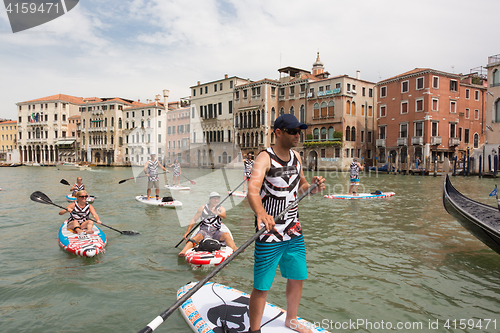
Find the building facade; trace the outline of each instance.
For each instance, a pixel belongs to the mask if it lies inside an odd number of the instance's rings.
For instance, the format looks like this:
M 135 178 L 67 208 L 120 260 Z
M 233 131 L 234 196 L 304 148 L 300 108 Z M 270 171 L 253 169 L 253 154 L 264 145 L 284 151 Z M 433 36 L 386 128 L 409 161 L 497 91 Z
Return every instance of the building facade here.
M 488 57 L 488 63 L 486 67 L 488 72 L 487 73 L 489 80 L 489 84 L 487 92 L 487 99 L 485 117 L 485 143 L 484 154 L 487 159 L 488 154 L 493 156 L 500 153 L 500 54 Z
M 462 158 L 468 149 L 477 148 L 484 143 L 484 133 L 482 129 L 484 120 L 485 96 L 486 89 L 483 80 L 471 80 L 471 76 L 465 76 L 428 69 L 418 68 L 397 76 L 377 83 L 377 116 L 378 126 L 376 143 L 379 163 L 385 164 L 390 156 L 393 162 L 405 163 L 407 168 L 413 166 L 417 157 L 423 162 L 425 168 L 429 168 L 429 163 L 435 160 L 442 161 L 447 156 L 450 160 L 454 157 Z
M 190 165 L 196 167 L 220 167 L 228 163 L 231 163 L 238 154 L 238 151 L 234 143 L 234 127 L 233 122 L 234 118 L 233 93 L 235 87 L 247 81 L 235 76 L 230 77 L 226 74 L 223 79 L 218 80 L 206 83 L 199 83 L 191 88 L 191 94 L 190 98 L 191 104 L 191 146 Z
M 189 105 L 184 107 L 170 109 L 167 115 L 168 123 L 166 134 L 167 153 L 166 154 L 166 164 L 172 164 L 176 158 L 181 165 L 182 166 L 189 166 L 191 161 L 190 144 L 190 111 L 191 109 Z
M 17 134 L 18 136 L 17 127 L 17 121 L 13 120 L 0 120 L 0 164 L 6 164 L 19 163 L 19 153 L 17 147 Z
M 18 121 L 18 133 L 17 140 L 21 163 L 30 164 L 56 164 L 59 160 L 59 148 L 70 148 L 74 149 L 75 141 L 68 139 L 68 121 L 70 117 L 78 115 L 80 106 L 83 102 L 83 98 L 60 94 L 27 101 L 16 103 L 17 107 Z
M 151 153 L 155 153 L 160 163 L 164 164 L 165 157 L 167 153 L 166 135 L 167 121 L 167 113 L 165 107 L 168 102 L 169 90 L 163 90 L 164 100 L 160 102 L 161 95 L 157 95 L 154 102 L 150 102 L 144 103 L 136 102 L 135 105 L 128 106 L 123 109 L 124 125 L 122 143 L 122 149 L 125 164 L 136 165 L 144 165 L 149 158 Z

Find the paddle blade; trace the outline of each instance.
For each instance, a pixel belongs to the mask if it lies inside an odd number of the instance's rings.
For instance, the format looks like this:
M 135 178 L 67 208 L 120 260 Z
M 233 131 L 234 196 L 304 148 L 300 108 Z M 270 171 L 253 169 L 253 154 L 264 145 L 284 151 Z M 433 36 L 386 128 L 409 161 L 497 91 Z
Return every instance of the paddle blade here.
M 118 184 L 121 184 L 129 180 L 134 179 L 132 178 L 127 178 L 129 179 L 124 179 L 119 181 Z
M 196 185 L 196 182 L 191 180 L 190 182 L 192 185 Z
M 122 234 L 132 236 L 140 235 L 140 233 L 135 231 L 122 231 Z
M 30 195 L 30 199 L 33 201 L 45 204 L 52 204 L 52 202 L 49 197 L 44 194 L 44 193 L 39 191 L 35 191 Z
M 70 183 L 64 179 L 61 179 L 60 183 L 66 185 L 70 186 Z

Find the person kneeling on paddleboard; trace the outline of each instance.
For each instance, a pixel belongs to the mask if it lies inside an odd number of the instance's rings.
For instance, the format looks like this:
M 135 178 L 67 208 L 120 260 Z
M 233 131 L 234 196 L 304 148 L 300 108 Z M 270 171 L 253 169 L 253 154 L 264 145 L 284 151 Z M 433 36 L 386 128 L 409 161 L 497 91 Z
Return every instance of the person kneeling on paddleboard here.
M 75 197 L 76 197 L 77 192 L 80 191 L 85 190 L 85 186 L 82 182 L 82 178 L 81 177 L 77 177 L 77 181 L 70 189 L 71 192 L 72 190 L 72 196 Z
M 185 256 L 186 251 L 194 247 L 204 239 L 209 238 L 224 242 L 235 251 L 237 248 L 232 238 L 228 232 L 221 232 L 221 220 L 226 218 L 226 211 L 222 206 L 218 207 L 220 196 L 218 192 L 211 192 L 209 199 L 209 203 L 200 207 L 190 223 L 186 232 L 183 237 L 187 242 L 183 249 L 179 254 L 179 256 Z M 196 221 L 201 218 L 200 229 L 192 238 L 188 239 L 188 236 Z
M 76 193 L 77 198 L 76 202 L 71 203 L 64 209 L 59 212 L 59 215 L 63 215 L 69 211 L 70 215 L 68 219 L 67 226 L 68 230 L 72 230 L 76 233 L 81 234 L 85 232 L 89 234 L 93 234 L 93 221 L 88 218 L 91 213 L 97 223 L 102 224 L 92 205 L 86 202 L 86 201 L 89 196 L 85 190 L 81 190 Z

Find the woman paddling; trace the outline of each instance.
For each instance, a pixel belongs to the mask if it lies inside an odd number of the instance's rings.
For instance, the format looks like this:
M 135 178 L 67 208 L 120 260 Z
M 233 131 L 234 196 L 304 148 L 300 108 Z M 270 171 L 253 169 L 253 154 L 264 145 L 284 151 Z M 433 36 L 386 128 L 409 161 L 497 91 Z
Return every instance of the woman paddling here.
M 98 224 L 102 224 L 92 205 L 88 204 L 86 201 L 89 196 L 85 190 L 81 190 L 76 193 L 76 202 L 71 203 L 64 209 L 59 212 L 59 215 L 63 215 L 69 211 L 70 215 L 68 219 L 67 226 L 68 229 L 76 233 L 81 234 L 85 233 L 90 234 L 94 233 L 93 229 L 93 221 L 88 218 L 91 213 Z
M 77 181 L 70 189 L 71 192 L 72 190 L 72 196 L 75 197 L 76 197 L 76 193 L 79 191 L 85 190 L 85 186 L 82 182 L 82 178 L 78 176 Z

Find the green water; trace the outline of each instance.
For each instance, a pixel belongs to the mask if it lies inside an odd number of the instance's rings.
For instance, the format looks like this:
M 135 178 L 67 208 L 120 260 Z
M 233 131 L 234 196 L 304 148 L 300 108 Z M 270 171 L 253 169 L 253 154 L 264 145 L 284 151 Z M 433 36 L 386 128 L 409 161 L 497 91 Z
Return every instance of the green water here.
M 208 270 L 194 270 L 177 256 L 179 249 L 173 248 L 184 234 L 186 224 L 213 190 L 224 194 L 243 180 L 241 170 L 218 171 L 183 169 L 183 174 L 196 182 L 188 192 L 172 193 L 174 198 L 183 202 L 183 209 L 178 211 L 145 205 L 135 201 L 134 196 L 146 193 L 145 177 L 119 184 L 119 180 L 134 176 L 131 168 L 97 168 L 91 171 L 75 172 L 42 167 L 0 168 L 0 332 L 137 332 L 176 301 L 176 291 L 187 282 L 201 280 Z M 320 323 L 331 332 L 497 332 L 500 325 L 500 257 L 467 232 L 442 207 L 441 177 L 366 174 L 362 174 L 359 192 L 394 191 L 396 196 L 385 199 L 359 200 L 330 200 L 318 195 L 304 199 L 298 206 L 306 243 L 309 279 L 305 282 L 299 315 L 307 320 Z M 41 190 L 55 203 L 66 206 L 64 197 L 70 187 L 60 184 L 61 178 L 73 183 L 78 175 L 82 177 L 90 194 L 98 196 L 94 206 L 102 222 L 121 230 L 137 230 L 141 236 L 130 237 L 103 227 L 108 239 L 107 251 L 95 258 L 83 259 L 66 253 L 58 246 L 57 232 L 62 220 L 56 207 L 33 202 L 28 198 L 33 191 Z M 251 292 L 253 275 L 253 245 L 215 276 L 213 281 L 247 292 Z M 231 230 L 237 244 L 241 244 L 253 234 L 253 215 L 246 200 L 230 199 L 223 204 L 229 209 L 226 223 Z M 471 198 L 494 205 L 494 199 L 487 196 L 496 184 L 494 179 L 453 177 L 452 181 L 458 189 Z M 177 310 L 154 332 L 190 332 L 190 328 Z M 325 194 L 347 192 L 348 174 L 325 173 L 327 184 Z M 286 307 L 285 280 L 278 274 L 267 300 L 281 307 Z M 167 190 L 161 190 L 161 196 L 171 195 Z M 460 320 L 465 320 L 465 329 L 460 328 Z M 354 322 L 360 325 L 356 327 L 344 325 Z M 305 173 L 309 181 L 313 174 Z M 394 329 L 386 329 L 389 322 Z M 403 329 L 395 329 L 399 322 Z

